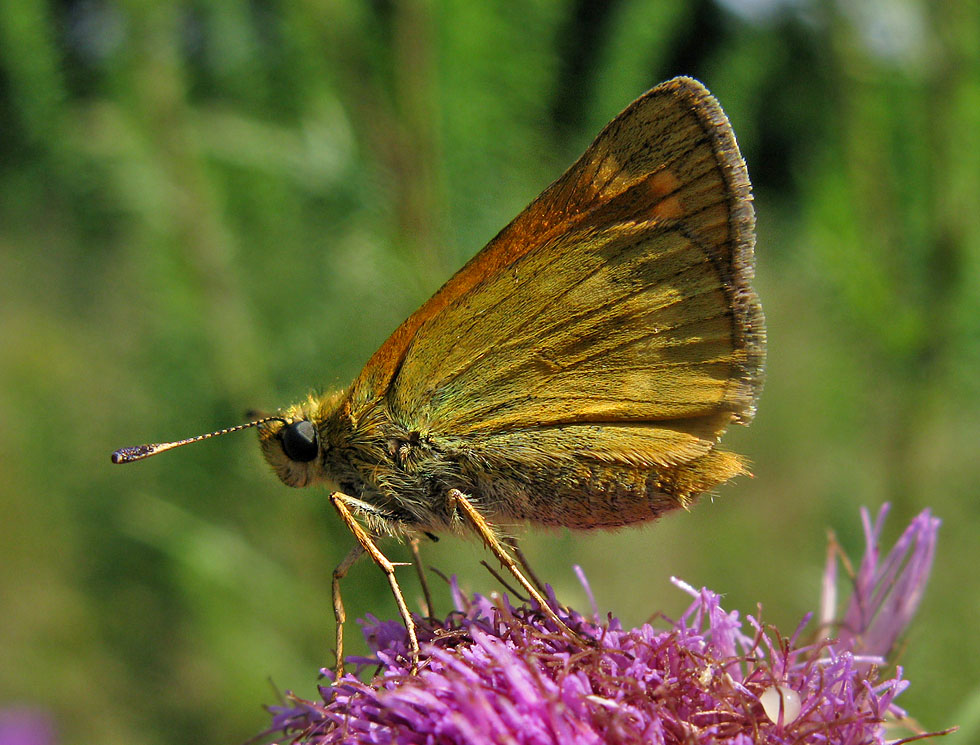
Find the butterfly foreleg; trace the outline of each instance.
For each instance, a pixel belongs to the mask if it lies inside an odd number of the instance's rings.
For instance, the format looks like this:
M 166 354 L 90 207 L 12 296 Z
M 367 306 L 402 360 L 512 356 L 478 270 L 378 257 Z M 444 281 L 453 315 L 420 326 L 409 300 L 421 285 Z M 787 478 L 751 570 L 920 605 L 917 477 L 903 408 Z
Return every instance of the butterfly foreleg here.
M 336 654 L 335 681 L 339 682 L 344 674 L 344 626 L 346 619 L 346 615 L 343 604 L 340 589 L 340 583 L 354 563 L 365 553 L 365 549 L 360 543 L 356 543 L 338 566 L 334 570 L 332 576 L 332 596 L 336 627 Z
M 407 565 L 403 563 L 392 563 L 376 546 L 372 537 L 356 519 L 348 505 L 352 498 L 340 492 L 333 492 L 330 496 L 330 501 L 354 536 L 362 550 L 370 555 L 372 559 L 386 575 L 404 624 L 408 633 L 412 659 L 412 670 L 417 669 L 419 661 L 419 647 L 415 624 L 395 575 L 395 567 Z M 358 557 L 351 552 L 338 569 L 345 570 L 336 581 L 334 599 L 336 616 L 338 603 L 340 607 L 339 623 L 344 616 L 339 590 L 339 581 Z M 342 658 L 338 650 L 338 677 L 343 665 Z M 338 629 L 338 636 L 342 633 Z

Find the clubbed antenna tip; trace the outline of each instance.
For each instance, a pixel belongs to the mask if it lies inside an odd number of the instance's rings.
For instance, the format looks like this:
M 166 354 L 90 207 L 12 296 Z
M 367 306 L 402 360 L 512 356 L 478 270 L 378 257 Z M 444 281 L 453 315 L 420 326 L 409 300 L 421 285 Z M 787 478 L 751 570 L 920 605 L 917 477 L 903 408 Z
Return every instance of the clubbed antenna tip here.
M 148 444 L 121 448 L 112 453 L 111 458 L 112 462 L 116 464 L 135 462 L 174 448 L 260 425 L 270 421 L 277 420 L 286 423 L 284 418 L 276 416 L 268 416 L 247 423 L 173 442 Z

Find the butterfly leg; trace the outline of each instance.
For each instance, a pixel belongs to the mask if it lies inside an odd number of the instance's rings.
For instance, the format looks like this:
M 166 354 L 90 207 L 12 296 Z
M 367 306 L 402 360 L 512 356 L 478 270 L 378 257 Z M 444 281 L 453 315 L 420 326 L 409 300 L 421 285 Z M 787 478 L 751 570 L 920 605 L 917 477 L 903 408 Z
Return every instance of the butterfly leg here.
M 510 549 L 526 576 L 530 581 L 542 594 L 546 591 L 544 585 L 530 566 L 526 556 L 524 555 L 516 538 L 508 536 L 501 539 L 504 544 Z
M 558 627 L 560 631 L 576 638 L 577 636 L 557 615 L 534 585 L 525 577 L 517 563 L 509 554 L 489 523 L 472 504 L 466 495 L 456 489 L 452 489 L 447 493 L 451 506 L 459 509 L 467 521 L 479 535 L 485 544 L 502 564 L 506 567 L 529 595 Z
M 412 536 L 409 540 L 409 545 L 423 594 L 423 615 L 427 617 L 431 617 L 433 612 L 433 605 L 429 587 L 421 559 L 419 548 L 420 539 L 416 536 Z
M 344 626 L 346 619 L 346 615 L 340 590 L 340 583 L 351 567 L 366 551 L 360 543 L 356 543 L 338 566 L 334 569 L 332 577 L 332 594 L 333 606 L 336 624 L 336 656 L 335 681 L 339 681 L 344 676 Z
M 395 567 L 406 565 L 402 563 L 394 563 L 388 560 L 375 544 L 371 536 L 355 518 L 346 501 L 350 498 L 340 492 L 335 492 L 330 495 L 331 502 L 348 528 L 352 533 L 360 546 L 385 573 L 392 591 L 400 614 L 409 636 L 413 670 L 417 668 L 419 661 L 419 647 L 415 624 L 395 575 Z

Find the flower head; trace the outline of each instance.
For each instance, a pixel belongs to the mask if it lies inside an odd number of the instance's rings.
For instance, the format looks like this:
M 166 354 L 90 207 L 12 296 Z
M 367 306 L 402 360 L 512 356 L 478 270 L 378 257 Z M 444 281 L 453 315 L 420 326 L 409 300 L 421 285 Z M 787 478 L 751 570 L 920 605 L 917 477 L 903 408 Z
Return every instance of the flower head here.
M 893 702 L 907 686 L 899 669 L 887 676 L 880 673 L 890 646 L 912 616 L 926 582 L 935 544 L 938 521 L 925 512 L 915 519 L 883 562 L 878 556 L 883 510 L 874 526 L 864 514 L 868 544 L 837 639 L 801 640 L 808 616 L 790 637 L 722 608 L 718 594 L 673 580 L 693 601 L 681 618 L 658 629 L 648 624 L 627 630 L 614 618 L 589 620 L 571 609 L 561 612 L 564 621 L 582 638 L 566 638 L 540 610 L 515 606 L 502 597 L 466 597 L 453 585 L 457 610 L 442 621 L 419 624 L 424 657 L 418 673 L 412 675 L 407 634 L 399 624 L 370 619 L 363 625 L 375 657 L 357 660 L 361 667 L 376 666 L 376 672 L 367 684 L 351 673 L 335 685 L 321 686 L 322 701 L 291 700 L 289 706 L 275 708 L 273 727 L 302 743 L 452 743 L 521 745 L 631 743 L 885 743 L 885 721 L 905 715 Z M 825 586 L 824 613 L 832 602 L 836 562 L 832 563 Z

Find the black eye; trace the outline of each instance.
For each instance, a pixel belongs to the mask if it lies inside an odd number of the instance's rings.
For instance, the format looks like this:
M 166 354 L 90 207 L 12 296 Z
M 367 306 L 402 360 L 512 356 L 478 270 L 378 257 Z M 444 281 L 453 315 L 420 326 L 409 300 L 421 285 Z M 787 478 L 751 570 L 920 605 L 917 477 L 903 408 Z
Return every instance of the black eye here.
M 291 460 L 299 462 L 309 462 L 315 459 L 319 452 L 318 440 L 316 430 L 312 423 L 306 419 L 286 425 L 281 431 L 280 436 L 283 449 L 285 453 Z

